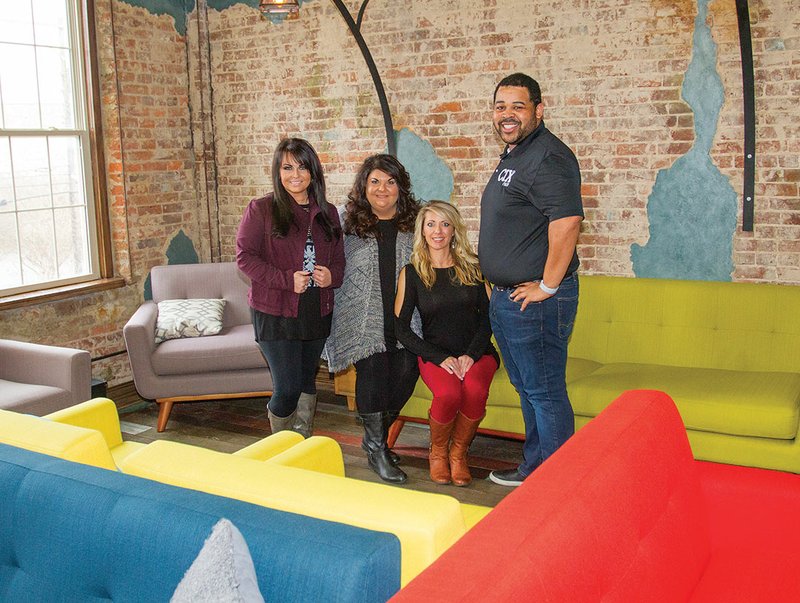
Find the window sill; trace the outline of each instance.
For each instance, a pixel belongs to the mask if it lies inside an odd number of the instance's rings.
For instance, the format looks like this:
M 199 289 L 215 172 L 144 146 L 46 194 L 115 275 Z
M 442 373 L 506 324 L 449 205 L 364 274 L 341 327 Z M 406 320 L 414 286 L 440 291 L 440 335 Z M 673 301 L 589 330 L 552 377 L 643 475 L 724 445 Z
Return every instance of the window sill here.
M 100 279 L 87 282 L 50 289 L 19 294 L 0 298 L 0 311 L 65 299 L 87 294 L 121 287 L 125 286 L 125 280 L 119 276 L 111 278 Z

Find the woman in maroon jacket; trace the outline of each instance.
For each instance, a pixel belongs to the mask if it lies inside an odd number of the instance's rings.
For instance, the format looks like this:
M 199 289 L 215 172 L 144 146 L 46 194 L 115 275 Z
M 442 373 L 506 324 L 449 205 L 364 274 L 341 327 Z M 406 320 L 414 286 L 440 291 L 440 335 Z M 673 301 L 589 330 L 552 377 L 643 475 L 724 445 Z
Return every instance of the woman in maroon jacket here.
M 317 154 L 308 142 L 302 139 L 292 138 L 282 140 L 275 151 L 272 163 L 273 193 L 250 202 L 241 221 L 237 236 L 237 265 L 251 280 L 249 297 L 256 339 L 270 367 L 273 381 L 273 394 L 267 407 L 272 432 L 291 429 L 307 437 L 311 435 L 316 404 L 315 378 L 321 353 L 330 331 L 333 306 L 333 289 L 342 285 L 344 266 L 343 238 L 337 210 L 326 200 L 323 170 Z

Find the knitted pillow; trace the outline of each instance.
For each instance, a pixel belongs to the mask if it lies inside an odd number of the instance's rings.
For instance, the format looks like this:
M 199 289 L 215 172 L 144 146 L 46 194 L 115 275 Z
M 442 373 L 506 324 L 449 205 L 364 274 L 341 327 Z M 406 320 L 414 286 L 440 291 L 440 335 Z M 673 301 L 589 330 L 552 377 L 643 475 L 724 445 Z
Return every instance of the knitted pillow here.
M 195 560 L 186 572 L 171 599 L 171 603 L 264 603 L 258 584 L 254 565 L 247 545 L 240 531 L 228 520 L 223 518 L 216 523 Z
M 181 299 L 177 300 L 166 300 L 158 303 L 158 313 L 155 334 L 155 340 L 157 344 L 169 339 L 214 335 L 220 332 L 222 328 L 222 319 L 225 303 L 225 299 Z

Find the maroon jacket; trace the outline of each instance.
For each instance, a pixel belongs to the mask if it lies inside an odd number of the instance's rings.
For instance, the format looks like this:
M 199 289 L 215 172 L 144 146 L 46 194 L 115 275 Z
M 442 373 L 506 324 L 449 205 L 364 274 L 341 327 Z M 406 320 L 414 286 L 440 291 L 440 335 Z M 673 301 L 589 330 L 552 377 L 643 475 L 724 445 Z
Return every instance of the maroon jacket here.
M 330 287 L 320 288 L 321 314 L 325 316 L 333 311 L 334 289 L 342 285 L 345 260 L 341 230 L 339 236 L 328 241 L 322 228 L 314 218 L 321 211 L 316 203 L 311 202 L 310 213 L 306 213 L 299 205 L 294 204 L 295 219 L 300 228 L 292 226 L 285 237 L 277 238 L 272 235 L 272 194 L 251 201 L 245 211 L 237 233 L 237 265 L 251 280 L 249 303 L 251 307 L 264 313 L 277 316 L 298 317 L 299 294 L 294 292 L 294 272 L 301 270 L 309 217 L 312 219 L 312 236 L 315 246 L 316 264 L 329 268 L 333 282 Z M 329 205 L 329 216 L 335 226 L 341 225 L 335 206 Z

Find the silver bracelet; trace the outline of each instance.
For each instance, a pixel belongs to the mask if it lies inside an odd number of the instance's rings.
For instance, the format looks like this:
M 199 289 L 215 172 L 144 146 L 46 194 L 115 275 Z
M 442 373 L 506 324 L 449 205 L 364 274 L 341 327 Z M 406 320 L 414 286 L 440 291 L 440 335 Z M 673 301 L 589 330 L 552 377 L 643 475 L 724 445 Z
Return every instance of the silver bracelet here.
M 548 287 L 543 281 L 539 281 L 539 288 L 544 292 L 550 295 L 555 295 L 559 288 L 558 286 L 554 288 Z

